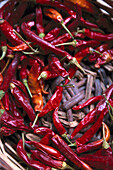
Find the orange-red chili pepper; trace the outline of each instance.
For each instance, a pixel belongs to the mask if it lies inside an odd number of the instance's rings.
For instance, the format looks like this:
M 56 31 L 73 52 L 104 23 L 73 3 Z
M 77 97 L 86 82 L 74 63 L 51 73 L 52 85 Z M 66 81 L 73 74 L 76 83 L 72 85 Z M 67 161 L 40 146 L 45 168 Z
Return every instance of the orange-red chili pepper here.
M 13 51 L 22 51 L 28 49 L 29 48 L 24 42 L 16 46 L 12 47 L 7 44 L 8 48 L 9 48 Z M 28 41 L 25 42 L 30 43 Z

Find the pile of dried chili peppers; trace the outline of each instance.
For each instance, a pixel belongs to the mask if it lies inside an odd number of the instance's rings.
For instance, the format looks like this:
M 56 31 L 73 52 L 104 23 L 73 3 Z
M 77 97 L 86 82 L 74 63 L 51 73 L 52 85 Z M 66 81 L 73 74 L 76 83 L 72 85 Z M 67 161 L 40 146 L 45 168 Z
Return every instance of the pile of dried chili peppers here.
M 89 72 L 93 73 L 94 71 L 99 73 L 99 69 L 109 63 L 112 68 L 113 52 L 113 33 L 111 28 L 112 24 L 112 20 L 108 19 L 104 15 L 100 15 L 101 12 L 96 3 L 85 0 L 36 0 L 10 0 L 3 4 L 0 10 L 0 137 L 1 142 L 6 140 L 9 141 L 16 137 L 16 141 L 12 147 L 17 153 L 16 158 L 20 163 L 22 169 L 35 169 L 39 170 L 60 169 L 72 169 L 89 170 L 93 169 L 104 170 L 112 170 L 113 164 L 113 152 L 112 148 L 113 144 L 110 129 L 105 120 L 106 116 L 110 120 L 112 125 L 113 119 L 113 83 L 109 84 L 102 92 L 95 96 L 86 98 L 84 102 L 80 102 L 84 96 L 82 86 L 80 92 L 75 88 L 76 81 L 75 74 L 80 73 L 86 78 Z M 76 123 L 75 127 L 69 130 L 64 126 L 59 116 L 60 113 L 65 115 L 65 111 L 67 111 L 67 117 L 77 115 L 79 109 L 86 111 L 82 118 Z M 0 146 L 0 155 L 3 151 L 3 147 Z M 90 70 L 86 69 L 85 65 L 90 67 Z M 71 93 L 71 98 L 66 91 L 66 90 Z M 100 138 L 95 138 L 99 132 Z M 72 89 L 77 90 L 75 95 Z M 108 3 L 113 7 L 112 1 Z M 110 14 L 113 16 L 113 10 Z M 48 121 L 51 122 L 49 127 Z M 76 102 L 76 97 L 79 101 Z M 33 136 L 30 139 L 29 135 Z M 56 84 L 54 85 L 55 80 Z

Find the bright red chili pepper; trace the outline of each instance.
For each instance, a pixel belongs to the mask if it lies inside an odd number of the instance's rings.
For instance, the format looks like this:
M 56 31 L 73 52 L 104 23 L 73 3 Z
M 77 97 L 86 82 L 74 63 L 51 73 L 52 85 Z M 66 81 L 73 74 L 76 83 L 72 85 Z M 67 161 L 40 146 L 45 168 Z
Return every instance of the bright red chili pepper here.
M 52 137 L 51 133 L 49 133 L 45 135 L 40 141 L 40 143 L 46 145 L 50 145 L 51 141 L 51 137 Z
M 27 152 L 24 150 L 23 145 L 23 141 L 21 140 L 20 139 L 17 145 L 17 152 L 19 157 L 28 165 L 37 170 L 48 170 L 52 169 L 42 163 L 36 160 L 34 160 L 30 159 L 27 155 Z
M 42 71 L 38 78 L 39 81 L 41 78 L 45 80 L 52 79 L 50 78 L 55 78 L 59 76 L 57 73 L 53 73 L 53 72 L 49 70 L 44 70 L 46 71 Z
M 1 127 L 0 130 L 0 137 L 5 136 L 9 136 L 13 134 L 14 132 L 15 134 L 15 130 L 5 127 Z
M 78 110 L 83 108 L 96 102 L 101 100 L 102 98 L 102 96 L 96 96 L 92 97 L 89 99 L 84 103 L 78 106 L 73 107 L 72 109 L 74 110 Z
M 0 29 L 5 36 L 9 41 L 10 42 L 14 45 L 18 45 L 22 43 L 23 43 L 21 39 L 14 33 L 14 29 L 13 28 L 6 20 L 2 19 L 0 19 Z
M 48 134 L 50 134 L 50 137 L 54 136 L 55 134 L 52 130 L 46 127 L 39 127 L 35 129 L 34 132 L 36 134 L 43 135 L 44 136 Z
M 83 170 L 90 170 L 92 169 L 88 166 L 90 165 L 88 165 L 84 162 L 79 159 L 79 158 L 67 144 L 60 136 L 56 135 L 55 134 L 52 138 L 52 141 L 63 155 L 68 159 L 73 162 L 76 166 Z
M 56 86 L 56 89 L 54 93 L 47 103 L 46 104 L 42 111 L 38 114 L 38 117 L 41 117 L 45 115 L 49 112 L 53 110 L 57 107 L 58 107 L 61 101 L 62 97 L 63 87 L 59 86 Z
M 27 143 L 34 146 L 39 150 L 46 152 L 47 154 L 53 158 L 60 160 L 64 160 L 65 159 L 63 155 L 61 155 L 61 153 L 59 151 L 52 147 L 47 145 L 45 145 L 39 142 L 33 141 L 26 141 L 26 143 Z
M 97 149 L 102 146 L 103 141 L 103 137 L 102 139 L 86 144 L 88 145 L 83 145 L 79 147 L 76 149 L 76 153 L 78 154 L 89 151 L 96 149 Z M 105 137 L 106 141 L 108 141 L 110 137 L 110 131 L 108 126 L 104 123 L 105 131 Z

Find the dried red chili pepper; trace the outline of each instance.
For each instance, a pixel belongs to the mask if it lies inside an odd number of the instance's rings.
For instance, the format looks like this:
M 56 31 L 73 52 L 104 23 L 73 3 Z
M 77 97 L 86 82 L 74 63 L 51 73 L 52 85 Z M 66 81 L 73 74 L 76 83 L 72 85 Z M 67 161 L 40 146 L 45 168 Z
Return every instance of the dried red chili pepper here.
M 36 29 L 39 36 L 39 37 L 43 38 L 45 35 L 44 31 L 45 32 L 43 25 L 43 19 L 42 10 L 40 6 L 37 6 L 35 11 L 36 15 Z
M 11 84 L 11 92 L 15 98 L 20 104 L 26 112 L 31 121 L 34 122 L 36 116 L 34 111 L 31 105 L 23 92 L 17 87 L 13 84 Z
M 90 170 L 92 169 L 88 166 L 90 165 L 88 165 L 84 162 L 79 159 L 79 158 L 67 144 L 60 136 L 56 135 L 55 134 L 52 138 L 52 141 L 63 155 L 68 159 L 73 162 L 76 166 L 83 170 Z
M 83 145 L 79 147 L 76 149 L 76 153 L 78 154 L 89 151 L 96 149 L 97 149 L 102 146 L 103 141 L 103 137 L 102 139 L 86 144 L 88 145 Z M 110 137 L 110 131 L 108 126 L 104 123 L 105 131 L 105 137 L 106 141 L 108 141 Z
M 38 117 L 41 117 L 45 115 L 49 112 L 53 110 L 57 107 L 58 107 L 61 101 L 62 97 L 63 87 L 59 86 L 56 86 L 56 89 L 54 93 L 47 103 L 46 104 L 42 111 L 38 114 Z
M 2 100 L 5 110 L 9 111 L 9 106 L 10 108 L 9 103 L 9 95 L 8 91 L 6 91 L 4 96 L 3 96 Z
M 40 143 L 46 145 L 50 145 L 51 141 L 51 137 L 52 137 L 51 133 L 49 133 L 45 135 L 40 141 Z
M 99 56 L 101 57 L 97 58 L 95 65 L 96 68 L 100 68 L 100 66 L 105 64 L 113 60 L 113 49 L 110 49 L 105 51 L 102 53 L 103 54 Z
M 27 155 L 27 154 L 23 147 L 23 142 L 24 141 L 20 140 L 17 145 L 17 152 L 19 157 L 28 165 L 35 169 L 40 170 L 40 169 L 43 170 L 49 170 L 52 169 L 42 163 L 38 161 L 30 159 Z
M 58 160 L 53 159 L 46 153 L 44 153 L 38 150 L 31 150 L 31 152 L 35 158 L 36 158 L 45 164 L 51 167 L 59 169 L 64 169 L 68 168 L 74 170 L 74 169 L 70 167 L 70 166 L 66 164 L 66 162 Z
M 102 98 L 102 96 L 95 96 L 93 97 L 92 97 L 85 102 L 78 106 L 73 107 L 72 109 L 74 110 L 78 110 L 83 108 L 96 102 L 101 100 Z
M 12 61 L 4 75 L 3 82 L 0 87 L 0 99 L 3 97 L 8 88 L 13 77 L 16 73 L 16 70 L 19 63 L 20 58 L 20 54 L 18 52 L 17 54 L 16 52 L 15 57 Z
M 36 134 L 43 135 L 44 136 L 48 134 L 50 134 L 50 137 L 54 136 L 55 134 L 52 130 L 46 127 L 39 127 L 35 129 L 34 132 Z
M 4 13 L 5 9 L 10 3 L 8 0 L 0 9 L 0 18 L 4 18 Z
M 92 39 L 100 41 L 109 41 L 113 40 L 113 33 L 109 34 L 105 34 L 98 32 L 92 31 L 88 29 L 85 28 L 83 31 L 84 35 Z
M 55 78 L 59 76 L 58 74 L 53 72 L 49 70 L 44 70 L 46 71 L 42 71 L 38 78 L 39 81 L 41 78 L 45 80 L 52 79 L 50 78 Z
M 12 47 L 8 45 L 7 44 L 8 48 L 9 48 L 13 51 L 21 51 L 25 50 L 29 48 L 25 43 L 22 43 L 14 47 Z M 28 41 L 25 42 L 30 43 Z
M 61 153 L 59 151 L 52 147 L 47 145 L 45 145 L 39 142 L 33 141 L 27 141 L 25 142 L 36 147 L 37 149 L 45 152 L 50 156 L 56 159 L 60 160 L 64 160 L 65 159 L 63 155 L 61 155 Z
M 0 19 L 0 29 L 5 36 L 9 41 L 10 42 L 14 45 L 18 45 L 22 43 L 23 43 L 21 39 L 14 33 L 14 29 L 13 28 L 6 20 L 2 19 Z
M 15 130 L 5 127 L 1 127 L 0 130 L 0 134 L 1 138 L 3 136 L 9 136 L 13 134 L 14 132 L 15 134 Z

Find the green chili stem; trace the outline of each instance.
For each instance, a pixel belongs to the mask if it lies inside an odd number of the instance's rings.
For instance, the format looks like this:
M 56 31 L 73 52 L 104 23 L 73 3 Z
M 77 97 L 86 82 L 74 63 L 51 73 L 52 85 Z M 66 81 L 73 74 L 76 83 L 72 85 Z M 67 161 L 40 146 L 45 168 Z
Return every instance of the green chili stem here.
M 35 119 L 31 127 L 34 128 L 35 125 L 38 119 L 38 114 L 37 114 Z
M 102 121 L 102 125 L 103 135 L 103 142 L 102 146 L 104 149 L 108 149 L 110 146 L 106 140 L 105 137 L 105 132 L 104 123 Z
M 31 94 L 27 81 L 28 83 L 27 79 L 23 79 L 23 83 L 25 86 L 31 98 L 32 98 L 32 94 Z
M 7 46 L 3 46 L 1 47 L 2 51 L 2 57 L 1 55 L 0 60 L 4 59 L 4 58 L 6 55 L 7 50 Z

